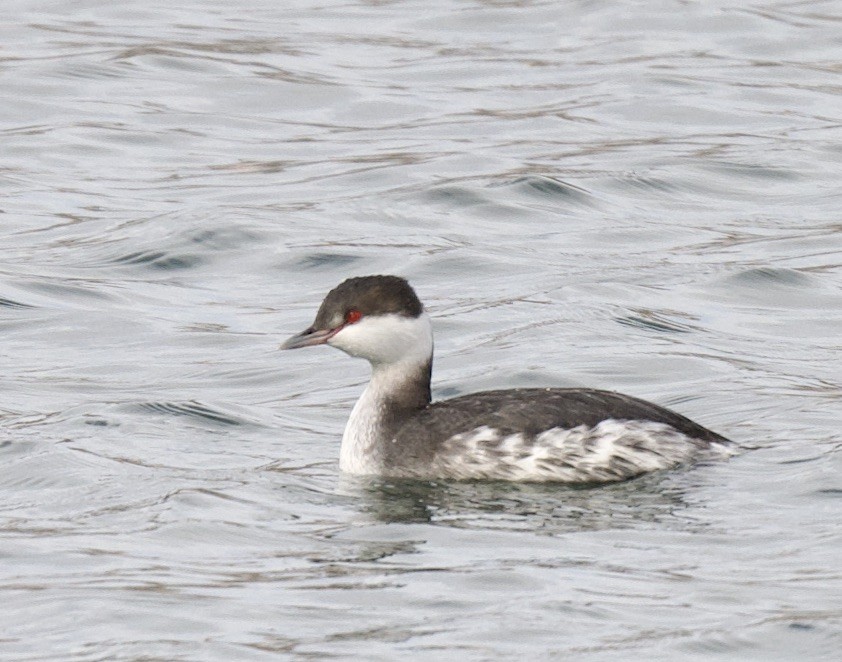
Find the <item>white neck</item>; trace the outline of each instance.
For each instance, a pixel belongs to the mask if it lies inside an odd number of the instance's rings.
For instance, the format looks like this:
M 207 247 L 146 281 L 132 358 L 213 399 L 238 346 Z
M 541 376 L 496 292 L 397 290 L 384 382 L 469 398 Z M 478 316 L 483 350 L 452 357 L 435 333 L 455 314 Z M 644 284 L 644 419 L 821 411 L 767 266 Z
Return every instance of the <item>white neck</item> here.
M 354 474 L 381 474 L 382 445 L 391 442 L 391 436 L 404 419 L 430 402 L 429 380 L 432 355 L 432 337 L 429 318 L 424 314 L 411 322 L 417 333 L 411 334 L 424 341 L 412 344 L 413 351 L 404 354 L 399 360 L 391 362 L 371 361 L 372 372 L 370 381 L 353 409 L 345 429 L 340 450 L 340 470 Z

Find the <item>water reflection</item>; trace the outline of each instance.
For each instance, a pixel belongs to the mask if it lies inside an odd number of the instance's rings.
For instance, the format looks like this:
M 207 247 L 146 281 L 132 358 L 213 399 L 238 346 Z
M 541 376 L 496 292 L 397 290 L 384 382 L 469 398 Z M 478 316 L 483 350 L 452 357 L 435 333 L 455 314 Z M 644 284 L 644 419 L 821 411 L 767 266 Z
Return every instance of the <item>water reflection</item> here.
M 657 522 L 669 517 L 685 507 L 684 488 L 674 477 L 666 473 L 643 476 L 627 482 L 603 486 L 568 486 L 556 484 L 491 482 L 447 482 L 373 479 L 342 477 L 342 493 L 359 496 L 363 512 L 384 523 L 429 523 L 453 527 L 535 531 L 551 534 L 576 531 L 591 531 L 632 527 L 644 522 Z

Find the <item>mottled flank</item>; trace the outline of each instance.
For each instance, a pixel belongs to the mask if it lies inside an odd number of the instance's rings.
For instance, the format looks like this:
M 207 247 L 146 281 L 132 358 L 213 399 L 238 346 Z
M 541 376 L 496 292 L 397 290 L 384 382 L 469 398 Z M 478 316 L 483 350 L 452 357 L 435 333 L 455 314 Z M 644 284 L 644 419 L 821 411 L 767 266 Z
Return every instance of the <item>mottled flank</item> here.
M 521 433 L 504 435 L 497 429 L 485 426 L 451 437 L 444 442 L 429 468 L 429 476 L 448 476 L 459 479 L 483 479 L 544 482 L 597 483 L 625 480 L 649 472 L 672 468 L 704 457 L 728 453 L 727 447 L 721 444 L 711 444 L 685 435 L 666 424 L 647 421 L 621 421 L 610 419 L 591 427 L 581 425 L 571 429 L 553 428 L 531 437 Z
M 594 483 L 623 480 L 648 472 L 670 468 L 710 456 L 728 454 L 729 440 L 677 413 L 644 400 L 614 392 L 591 389 L 539 389 L 515 389 L 483 392 L 434 403 L 390 426 L 373 402 L 366 407 L 367 414 L 355 410 L 356 419 L 366 418 L 378 429 L 368 431 L 367 455 L 378 464 L 376 473 L 396 477 L 512 480 L 516 481 Z

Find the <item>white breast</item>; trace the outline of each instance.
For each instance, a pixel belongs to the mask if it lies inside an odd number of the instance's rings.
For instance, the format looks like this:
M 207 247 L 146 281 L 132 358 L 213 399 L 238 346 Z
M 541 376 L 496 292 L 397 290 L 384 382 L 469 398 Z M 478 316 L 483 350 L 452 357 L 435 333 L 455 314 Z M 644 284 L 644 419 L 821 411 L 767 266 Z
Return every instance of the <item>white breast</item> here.
M 372 383 L 369 384 L 365 391 L 356 403 L 354 407 L 344 430 L 340 451 L 340 469 L 346 473 L 362 475 L 376 474 L 380 473 L 381 461 L 379 455 L 377 441 L 383 414 L 382 401 L 372 389 Z
M 387 322 L 392 326 L 400 325 L 413 349 L 400 360 L 393 362 L 372 362 L 372 375 L 367 387 L 353 408 L 345 429 L 340 450 L 340 469 L 353 474 L 382 474 L 382 451 L 384 444 L 391 443 L 392 439 L 386 438 L 383 424 L 388 398 L 398 392 L 406 382 L 407 376 L 417 373 L 419 364 L 430 360 L 432 349 L 429 321 L 425 313 L 420 319 L 406 321 L 396 318 Z

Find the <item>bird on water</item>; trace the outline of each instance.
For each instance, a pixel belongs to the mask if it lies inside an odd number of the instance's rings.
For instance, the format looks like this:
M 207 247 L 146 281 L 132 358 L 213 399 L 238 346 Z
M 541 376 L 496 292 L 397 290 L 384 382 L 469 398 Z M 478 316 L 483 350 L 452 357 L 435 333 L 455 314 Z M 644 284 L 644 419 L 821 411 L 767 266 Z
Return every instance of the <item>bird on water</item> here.
M 371 379 L 352 411 L 341 442 L 340 467 L 346 473 L 397 478 L 597 483 L 625 480 L 649 472 L 671 468 L 713 456 L 730 454 L 730 440 L 669 409 L 621 393 L 585 388 L 521 388 L 480 392 L 432 403 L 431 398 L 433 335 L 430 319 L 409 282 L 395 275 L 377 275 L 347 279 L 326 295 L 311 327 L 288 339 L 280 348 L 291 349 L 327 344 L 371 363 Z

